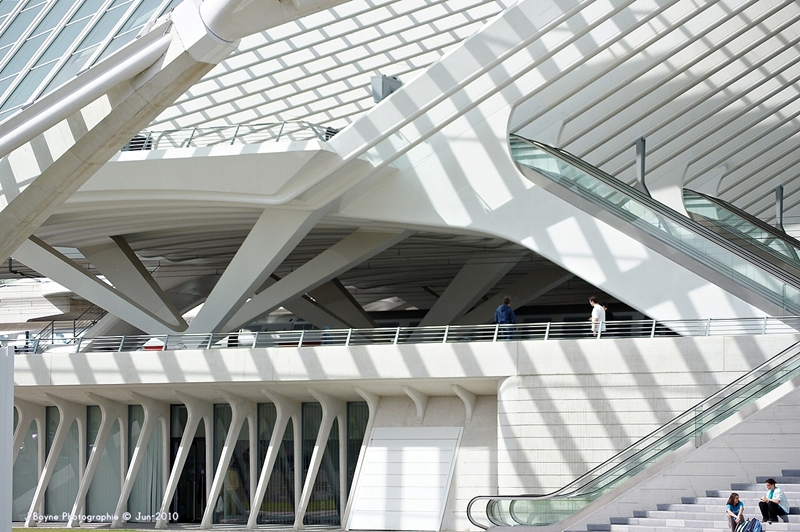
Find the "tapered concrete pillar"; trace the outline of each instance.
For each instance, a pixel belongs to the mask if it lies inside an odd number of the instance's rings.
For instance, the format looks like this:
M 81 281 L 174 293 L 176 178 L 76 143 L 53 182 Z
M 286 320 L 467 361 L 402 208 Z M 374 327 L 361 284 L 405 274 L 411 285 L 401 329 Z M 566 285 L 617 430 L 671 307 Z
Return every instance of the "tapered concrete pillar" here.
M 251 299 L 237 312 L 232 316 L 225 326 L 226 331 L 234 330 L 268 312 L 282 305 L 283 301 L 289 301 L 321 285 L 407 237 L 412 233 L 403 231 L 373 231 L 359 230 L 345 238 Z M 195 327 L 196 317 L 190 328 Z
M 510 255 L 503 260 L 487 259 L 485 255 L 472 258 L 464 265 L 445 290 L 437 301 L 420 322 L 419 326 L 447 325 L 470 309 L 485 293 L 497 284 L 516 264 L 529 251 L 525 250 Z
M 187 332 L 219 332 L 223 327 L 266 280 L 313 227 L 322 215 L 322 211 L 317 212 L 271 209 L 262 213 L 208 297 L 198 315 L 193 320 Z

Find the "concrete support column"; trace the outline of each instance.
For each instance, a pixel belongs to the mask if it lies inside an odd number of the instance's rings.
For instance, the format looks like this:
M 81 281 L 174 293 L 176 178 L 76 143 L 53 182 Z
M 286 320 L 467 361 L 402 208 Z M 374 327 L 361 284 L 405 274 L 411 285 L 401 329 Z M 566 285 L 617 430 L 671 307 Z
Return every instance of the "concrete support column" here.
M 179 327 L 187 327 L 182 317 L 167 295 L 154 279 L 122 236 L 111 236 L 105 244 L 82 247 L 78 249 L 106 278 L 114 287 L 118 291 L 144 307 L 167 323 L 172 323 Z
M 187 421 L 178 450 L 165 490 L 159 512 L 160 516 L 167 515 L 169 507 L 175 492 L 187 458 L 201 419 L 206 427 L 213 422 L 213 408 L 212 404 L 176 391 L 176 395 L 187 408 Z M 156 529 L 167 529 L 167 520 L 159 518 L 156 522 Z M 207 446 L 211 446 L 211 441 L 207 440 Z
M 354 485 L 359 477 L 360 473 L 366 453 L 366 449 L 370 440 L 372 430 L 376 416 L 380 398 L 380 396 L 364 390 L 355 386 L 354 390 L 367 402 L 369 414 L 368 422 L 365 431 L 358 457 L 358 460 L 354 472 Z M 348 530 L 348 523 L 351 510 L 352 499 L 348 493 L 346 506 L 341 518 L 341 529 Z
M 220 495 L 227 470 L 232 458 L 238 436 L 244 421 L 248 421 L 250 438 L 251 456 L 255 456 L 252 449 L 254 443 L 252 426 L 255 421 L 256 404 L 222 391 L 222 394 L 230 405 L 232 410 L 232 417 L 231 422 L 212 483 L 207 505 L 204 512 L 200 527 L 207 530 L 212 527 L 213 511 L 217 497 Z M 253 461 L 251 459 L 251 477 L 254 476 Z
M 358 230 L 334 245 L 279 281 L 273 284 L 251 299 L 231 317 L 223 329 L 227 331 L 234 330 L 268 312 L 282 305 L 283 301 L 289 301 L 321 285 L 402 240 L 412 233 L 404 231 L 395 231 L 379 232 Z M 195 327 L 196 317 L 190 328 Z
M 146 452 L 147 446 L 157 423 L 162 419 L 168 419 L 169 411 L 169 406 L 131 391 L 131 396 L 144 407 L 144 422 L 130 461 L 122 488 L 120 498 L 114 513 L 117 517 L 111 524 L 111 528 L 120 528 L 124 525 L 121 518 L 126 509 L 129 496 Z M 168 449 L 164 448 L 164 454 L 166 460 L 168 460 Z M 166 446 L 162 439 L 162 446 Z M 165 429 L 167 425 L 162 423 Z M 168 468 L 164 467 L 165 473 Z
M 339 422 L 339 428 L 340 442 L 346 441 L 346 430 L 344 421 L 346 417 L 346 403 L 328 396 L 318 391 L 309 389 L 309 393 L 321 404 L 323 414 L 317 438 L 310 462 L 308 472 L 305 479 L 299 505 L 296 508 L 294 528 L 302 531 L 305 527 L 303 521 L 306 513 L 314 483 L 316 479 L 334 420 L 338 418 Z M 346 492 L 346 481 L 342 484 L 341 480 L 343 475 L 346 476 L 346 457 L 343 463 L 340 451 L 340 496 L 342 499 L 340 508 L 344 508 L 346 504 L 345 494 L 341 490 L 343 484 Z
M 187 332 L 218 332 L 267 279 L 323 215 L 322 211 L 306 211 L 270 209 L 262 213 L 208 297 L 198 315 L 193 320 Z
M 61 450 L 68 437 L 69 431 L 73 422 L 78 421 L 79 425 L 79 446 L 83 449 L 79 454 L 79 473 L 82 477 L 85 461 L 85 406 L 68 401 L 46 394 L 59 410 L 59 422 L 50 451 L 46 459 L 44 468 L 38 482 L 25 523 L 25 527 L 35 527 L 36 523 L 33 519 L 33 513 L 37 510 L 41 511 L 44 503 L 44 496 L 56 466 Z
M 469 310 L 485 293 L 497 284 L 516 264 L 529 251 L 525 250 L 518 254 L 506 257 L 502 260 L 488 260 L 484 257 L 474 257 L 467 261 L 420 323 L 421 327 L 427 326 L 446 325 Z
M 13 463 L 17 459 L 20 449 L 27 435 L 28 429 L 32 421 L 36 421 L 37 425 L 37 434 L 43 434 L 46 410 L 44 406 L 15 398 L 13 402 L 19 413 L 19 424 L 14 432 L 13 445 Z M 44 459 L 43 437 L 37 438 L 37 446 L 40 450 L 39 471 L 40 476 L 43 466 Z
M 82 475 L 76 499 L 71 511 L 71 515 L 79 515 L 84 513 L 85 499 L 112 430 L 114 422 L 119 420 L 121 427 L 123 419 L 127 419 L 127 406 L 104 398 L 92 393 L 87 393 L 88 397 L 100 406 L 102 416 L 101 423 L 87 464 L 85 473 Z M 66 527 L 78 527 L 81 523 L 77 520 L 69 520 Z
M 185 321 L 178 315 L 171 315 L 169 319 L 164 319 L 130 297 L 114 289 L 38 238 L 30 236 L 14 253 L 14 258 L 34 268 L 40 273 L 71 289 L 77 294 L 105 309 L 149 334 L 160 334 L 172 331 L 183 331 L 186 327 Z
M 247 524 L 247 528 L 254 529 L 258 527 L 258 509 L 262 504 L 275 462 L 281 447 L 284 434 L 289 420 L 293 419 L 293 425 L 299 424 L 301 417 L 301 403 L 267 390 L 261 390 L 264 394 L 275 405 L 277 414 L 275 425 L 272 432 L 266 456 L 264 462 L 252 500 L 251 512 Z

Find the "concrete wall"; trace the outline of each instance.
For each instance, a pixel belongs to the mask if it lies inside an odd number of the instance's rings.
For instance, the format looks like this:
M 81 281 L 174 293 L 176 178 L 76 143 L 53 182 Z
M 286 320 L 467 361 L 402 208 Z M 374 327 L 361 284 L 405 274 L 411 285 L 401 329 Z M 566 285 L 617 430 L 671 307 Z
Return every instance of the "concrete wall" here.
M 665 423 L 795 341 L 794 337 L 763 336 L 681 338 L 658 340 L 644 339 L 530 343 L 519 343 L 518 374 L 501 383 L 498 393 L 498 482 L 500 493 L 546 493 L 562 486 Z

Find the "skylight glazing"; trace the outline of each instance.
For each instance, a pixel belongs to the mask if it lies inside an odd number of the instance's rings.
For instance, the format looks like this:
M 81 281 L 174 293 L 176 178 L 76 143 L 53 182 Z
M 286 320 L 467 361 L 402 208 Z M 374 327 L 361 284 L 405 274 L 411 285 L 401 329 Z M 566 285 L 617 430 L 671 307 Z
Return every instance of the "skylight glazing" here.
M 6 118 L 25 105 L 72 79 L 79 73 L 132 41 L 144 26 L 178 4 L 178 0 L 0 0 L 0 120 Z

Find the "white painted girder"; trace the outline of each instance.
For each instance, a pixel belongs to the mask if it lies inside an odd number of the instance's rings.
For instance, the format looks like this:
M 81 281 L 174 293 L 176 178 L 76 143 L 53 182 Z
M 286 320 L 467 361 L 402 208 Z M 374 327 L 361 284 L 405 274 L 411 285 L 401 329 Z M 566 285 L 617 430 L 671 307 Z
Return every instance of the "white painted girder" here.
M 226 325 L 232 322 L 244 304 L 266 280 L 323 215 L 324 211 L 300 211 L 271 209 L 263 212 L 210 294 L 201 310 L 191 323 L 188 332 L 200 332 L 219 331 L 224 325 L 228 331 L 232 329 Z M 234 328 L 249 321 L 250 319 L 235 323 Z
M 411 233 L 404 231 L 373 231 L 359 230 L 333 246 L 293 272 L 255 296 L 233 315 L 224 327 L 225 331 L 234 330 L 281 305 L 285 301 L 291 300 L 326 282 L 407 237 Z M 196 319 L 192 324 L 194 328 Z
M 180 323 L 183 321 L 180 314 L 164 291 L 153 278 L 122 236 L 112 236 L 107 243 L 78 248 L 81 252 L 119 292 L 123 294 L 166 322 Z
M 504 260 L 492 261 L 484 256 L 470 258 L 421 321 L 419 326 L 447 325 L 470 309 L 480 298 L 508 273 L 528 251 L 522 251 L 515 257 L 504 257 Z
M 96 304 L 144 331 L 153 334 L 169 331 L 183 331 L 187 326 L 182 317 L 175 312 L 171 314 L 169 321 L 163 319 L 138 302 L 103 282 L 54 249 L 35 237 L 31 237 L 20 246 L 14 254 L 15 258 L 28 265 L 35 268 L 42 274 L 71 289 L 75 293 Z
M 463 229 L 505 237 L 532 250 L 633 307 L 660 319 L 703 316 L 761 316 L 764 312 L 607 225 L 539 188 L 522 174 L 508 153 L 508 124 L 515 108 L 535 95 L 552 78 L 544 73 L 556 66 L 580 60 L 579 43 L 602 43 L 614 38 L 614 23 L 625 33 L 639 22 L 629 8 L 635 2 L 555 4 L 530 0 L 515 5 L 423 75 L 403 87 L 329 142 L 346 160 L 358 153 L 371 160 L 376 171 L 390 164 L 400 171 L 369 190 L 351 190 L 343 199 L 339 212 L 343 217 Z M 636 16 L 647 20 L 652 13 L 647 9 Z

